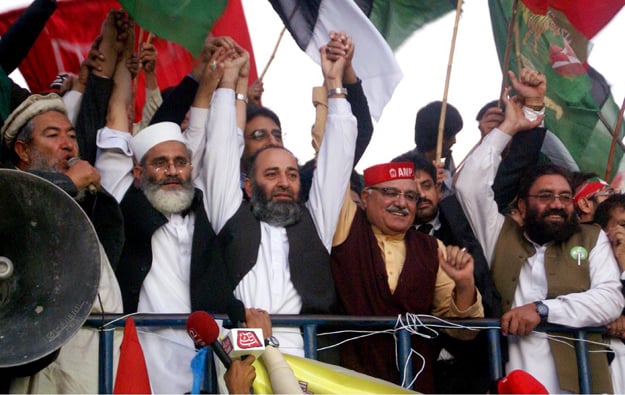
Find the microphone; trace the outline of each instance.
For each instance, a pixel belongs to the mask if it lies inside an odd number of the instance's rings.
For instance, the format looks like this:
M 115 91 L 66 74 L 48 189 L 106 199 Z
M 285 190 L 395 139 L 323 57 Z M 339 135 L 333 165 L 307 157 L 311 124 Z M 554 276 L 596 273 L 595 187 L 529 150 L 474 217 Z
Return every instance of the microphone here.
M 188 317 L 186 325 L 187 332 L 188 334 L 194 342 L 195 346 L 200 348 L 206 346 L 210 346 L 214 352 L 226 368 L 229 369 L 231 365 L 231 359 L 224 350 L 221 344 L 218 340 L 219 330 L 218 326 L 213 317 L 205 311 L 195 311 Z
M 67 161 L 68 168 L 69 167 L 71 167 L 76 164 L 76 162 L 80 160 L 80 158 L 76 156 L 71 158 Z M 93 195 L 95 195 L 97 193 L 97 189 L 95 185 L 93 184 L 89 184 L 87 187 L 88 191 Z

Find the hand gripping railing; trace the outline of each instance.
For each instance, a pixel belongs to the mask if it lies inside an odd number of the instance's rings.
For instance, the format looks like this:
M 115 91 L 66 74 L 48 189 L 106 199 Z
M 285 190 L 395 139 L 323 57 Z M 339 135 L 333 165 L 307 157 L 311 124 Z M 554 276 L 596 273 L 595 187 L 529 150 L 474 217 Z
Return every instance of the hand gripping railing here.
M 289 326 L 302 328 L 306 358 L 317 359 L 317 329 L 321 324 L 325 328 L 335 326 L 340 329 L 375 328 L 382 330 L 396 327 L 397 317 L 378 317 L 323 315 L 271 315 L 272 326 Z M 503 376 L 499 319 L 475 319 L 453 320 L 449 321 L 460 325 L 487 331 L 490 379 L 494 380 Z M 605 332 L 605 328 L 570 328 L 557 325 L 547 325 L 537 330 L 565 332 L 572 333 L 576 341 L 576 351 L 578 360 L 580 393 L 591 393 L 590 371 L 588 361 L 588 346 L 586 341 L 586 332 Z M 99 393 L 111 395 L 113 387 L 113 344 L 114 334 L 112 330 L 100 330 L 99 373 Z M 138 314 L 132 316 L 137 326 L 162 327 L 178 327 L 184 330 L 188 314 Z M 396 333 L 398 341 L 398 354 L 401 377 L 406 377 L 406 382 L 410 383 L 414 377 L 410 356 L 411 344 L 410 338 L 411 334 L 408 330 L 399 328 Z M 84 325 L 101 329 L 109 329 L 125 326 L 125 316 L 118 314 L 92 314 Z M 440 320 L 420 317 L 420 321 L 425 325 L 441 325 Z M 216 389 L 216 384 L 212 378 L 213 374 L 208 374 L 206 386 L 209 391 Z M 215 315 L 215 318 L 223 320 L 226 327 L 230 324 L 226 315 Z M 207 368 L 210 373 L 213 367 L 210 363 Z

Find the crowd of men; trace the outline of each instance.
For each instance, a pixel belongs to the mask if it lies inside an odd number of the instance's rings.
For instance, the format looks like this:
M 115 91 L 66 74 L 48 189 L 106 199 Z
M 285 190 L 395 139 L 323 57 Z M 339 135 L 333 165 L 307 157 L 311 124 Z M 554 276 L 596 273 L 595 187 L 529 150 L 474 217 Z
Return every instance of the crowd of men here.
M 625 324 L 622 285 L 625 268 L 625 198 L 592 174 L 573 175 L 559 166 L 539 163 L 544 127 L 546 79 L 531 69 L 509 74 L 511 83 L 498 102 L 488 103 L 476 118 L 483 138 L 458 169 L 451 160 L 435 165 L 435 140 L 442 104 L 434 101 L 416 113 L 415 148 L 386 163 L 366 168 L 362 177 L 353 170 L 374 133 L 366 100 L 351 61 L 356 50 L 348 33 L 332 33 L 320 51 L 324 86 L 316 89 L 317 116 L 313 128 L 314 159 L 302 166 L 283 142 L 279 116 L 259 102 L 263 87 L 248 80 L 249 55 L 229 37 L 208 37 L 194 70 L 166 95 L 161 95 L 155 80 L 146 88 L 148 100 L 140 123 L 132 123 L 132 85 L 139 65 L 151 80 L 158 57 L 149 43 L 142 45 L 139 56 L 134 54 L 133 22 L 122 11 L 110 11 L 77 77 L 63 94 L 35 94 L 13 85 L 10 114 L 2 121 L 2 165 L 39 175 L 55 183 L 80 204 L 96 228 L 102 252 L 99 301 L 92 310 L 113 313 L 190 313 L 197 310 L 228 314 L 233 322 L 248 326 L 271 314 L 342 314 L 364 316 L 393 316 L 410 313 L 452 318 L 499 317 L 505 344 L 506 372 L 521 369 L 531 374 L 551 392 L 580 392 L 573 340 L 534 330 L 545 323 L 579 327 L 607 326 L 607 335 L 590 335 L 592 392 L 624 392 Z M 490 385 L 485 337 L 473 331 L 449 330 L 436 339 L 412 336 L 414 389 L 423 392 L 485 392 Z M 13 392 L 97 392 L 97 338 L 94 330 L 82 329 L 45 368 L 2 383 Z M 171 328 L 143 329 L 140 334 L 153 393 L 189 392 L 193 379 L 190 364 L 196 349 L 185 332 Z M 394 336 L 379 334 L 342 344 L 336 361 L 343 366 L 401 385 Z M 300 328 L 265 327 L 265 334 L 283 353 L 304 356 Z M 249 359 L 234 364 L 225 379 L 232 393 L 250 388 L 254 370 Z M 458 110 L 447 104 L 443 145 L 447 159 L 463 122 Z M 45 8 L 49 16 L 54 10 L 54 0 L 36 0 L 30 8 Z M 0 57 L 0 64 L 7 75 L 19 60 Z M 41 29 L 45 20 L 29 21 L 30 34 Z M 0 54 L 3 48 L 19 31 L 0 39 Z

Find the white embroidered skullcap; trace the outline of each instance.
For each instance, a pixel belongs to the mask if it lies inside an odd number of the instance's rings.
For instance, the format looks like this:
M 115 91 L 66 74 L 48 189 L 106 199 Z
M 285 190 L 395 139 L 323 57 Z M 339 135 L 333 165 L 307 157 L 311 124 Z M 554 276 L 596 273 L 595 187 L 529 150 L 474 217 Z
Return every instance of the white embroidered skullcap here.
M 161 122 L 149 126 L 143 129 L 130 140 L 129 144 L 134 154 L 137 161 L 141 162 L 142 159 L 149 150 L 158 144 L 168 141 L 177 141 L 187 145 L 184 139 L 179 125 L 172 122 Z
M 59 111 L 66 115 L 66 108 L 60 96 L 54 93 L 44 95 L 32 94 L 17 107 L 8 117 L 2 126 L 1 133 L 3 140 L 6 146 L 12 149 L 15 139 L 20 129 L 25 125 L 33 118 L 37 115 L 51 111 Z

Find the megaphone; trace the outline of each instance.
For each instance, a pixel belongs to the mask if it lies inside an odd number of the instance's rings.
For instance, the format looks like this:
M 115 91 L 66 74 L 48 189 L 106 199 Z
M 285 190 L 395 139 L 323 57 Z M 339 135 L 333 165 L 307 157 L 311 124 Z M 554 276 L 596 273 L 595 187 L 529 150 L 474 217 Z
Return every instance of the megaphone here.
M 75 334 L 88 318 L 97 294 L 100 274 L 100 255 L 97 235 L 89 219 L 74 199 L 53 184 L 42 178 L 19 170 L 0 169 L 0 351 L 0 369 L 18 367 L 29 364 L 53 354 Z

